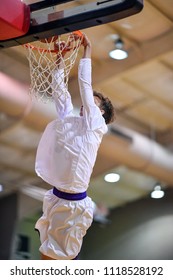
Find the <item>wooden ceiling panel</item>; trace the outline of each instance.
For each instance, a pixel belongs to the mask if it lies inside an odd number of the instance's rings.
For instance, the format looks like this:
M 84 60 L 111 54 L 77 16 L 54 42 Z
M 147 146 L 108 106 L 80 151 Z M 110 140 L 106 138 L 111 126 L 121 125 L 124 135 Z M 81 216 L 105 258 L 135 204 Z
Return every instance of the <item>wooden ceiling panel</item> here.
M 148 100 L 142 103 L 135 106 L 134 108 L 126 110 L 126 114 L 130 116 L 132 116 L 136 118 L 150 127 L 158 131 L 165 131 L 171 128 L 173 123 L 173 115 L 172 111 L 165 106 L 159 102 L 153 99 Z
M 143 64 L 142 66 L 137 67 L 133 70 L 129 71 L 127 75 L 125 74 L 126 79 L 130 82 L 131 81 L 132 82 L 135 87 L 135 85 L 137 86 L 147 94 L 150 96 L 150 95 L 163 102 L 168 106 L 173 108 L 173 71 L 168 67 L 159 61 L 151 61 L 151 62 Z
M 133 106 L 134 103 L 139 102 L 145 97 L 145 96 L 142 91 L 138 90 L 140 89 L 135 88 L 130 84 L 127 83 L 127 82 L 120 78 L 112 78 L 110 79 L 109 79 L 105 82 L 103 84 L 99 84 L 100 91 L 106 93 L 104 94 L 109 93 L 109 97 L 115 105 L 115 107 L 121 109 L 128 106 Z
M 139 171 L 137 172 L 133 170 L 128 170 L 125 166 L 121 166 L 117 168 L 116 169 L 116 170 L 120 175 L 122 179 L 122 183 L 126 186 L 126 181 L 132 190 L 133 187 L 134 191 L 136 189 L 144 190 L 144 191 L 148 190 L 152 190 L 151 189 L 155 182 L 153 178 L 154 177 L 148 176 L 150 175 L 146 176 L 141 172 Z
M 0 163 L 10 167 L 14 166 L 16 168 L 20 169 L 24 171 L 31 172 L 33 173 L 34 171 L 34 162 L 35 160 L 33 154 L 23 150 L 14 148 L 3 144 L 1 142 L 0 147 Z
M 154 5 L 156 7 L 164 14 L 170 19 L 173 20 L 173 4 L 172 0 L 156 0 L 158 1 L 154 0 L 147 0 Z
M 14 170 L 7 168 L 3 168 L 5 167 L 1 168 L 0 166 L 0 182 L 1 184 L 7 181 L 7 179 L 9 183 L 9 181 L 13 181 L 20 180 L 21 179 L 22 173 L 20 171 Z
M 141 42 L 146 41 L 158 36 L 172 28 L 172 22 L 167 18 L 158 10 L 151 5 L 150 3 L 145 0 L 144 3 L 144 7 L 141 13 L 126 18 L 109 24 L 122 35 L 126 36 L 139 42 Z
M 173 51 L 172 51 L 170 52 L 169 52 L 165 54 L 160 57 L 160 61 L 162 61 L 162 62 L 167 64 L 167 67 L 170 67 L 172 70 L 173 72 Z
M 125 166 L 120 166 L 109 171 L 114 172 L 120 174 L 120 181 L 113 183 L 108 183 L 104 181 L 104 174 L 92 180 L 90 188 L 88 192 L 92 199 L 97 202 L 101 201 L 108 207 L 120 206 L 121 205 L 145 195 L 153 188 L 155 181 L 151 176 L 146 176 L 139 172 L 127 169 Z M 111 196 L 109 195 L 111 192 Z
M 30 128 L 26 127 L 23 123 L 20 123 L 7 130 L 3 133 L 0 136 L 0 141 L 4 142 L 9 145 L 19 147 L 22 149 L 24 148 L 29 149 L 34 149 L 37 147 L 40 137 L 40 133 Z
M 9 76 L 21 81 L 25 83 L 30 83 L 30 78 L 28 65 L 27 60 L 25 55 L 24 57 L 24 51 L 22 47 L 17 47 L 15 48 L 5 49 L 0 51 L 0 60 L 1 62 L 0 67 L 0 71 L 4 72 L 2 73 L 7 73 Z M 21 69 L 22 67 L 22 71 L 16 71 L 16 69 Z M 18 51 L 15 50 L 17 49 Z
M 11 148 L 8 146 L 1 143 L 0 146 L 0 157 L 1 163 L 8 164 L 8 163 L 11 164 L 15 164 L 17 162 L 18 158 L 18 151 L 12 148 Z

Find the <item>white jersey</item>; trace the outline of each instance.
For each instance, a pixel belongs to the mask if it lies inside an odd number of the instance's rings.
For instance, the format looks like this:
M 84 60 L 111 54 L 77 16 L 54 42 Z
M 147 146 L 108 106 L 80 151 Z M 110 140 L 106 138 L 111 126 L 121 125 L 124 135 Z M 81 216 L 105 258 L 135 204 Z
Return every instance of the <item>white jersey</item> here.
M 73 115 L 73 107 L 70 94 L 64 84 L 60 84 L 57 94 L 54 92 L 54 98 L 57 111 L 57 119 L 48 124 L 43 134 L 37 149 L 35 168 L 37 175 L 39 176 L 45 181 L 63 191 L 76 193 L 83 192 L 87 190 L 91 174 L 96 160 L 97 152 L 103 136 L 107 131 L 107 126 L 99 108 L 94 102 L 93 91 L 91 83 L 91 58 L 84 58 L 80 60 L 78 74 L 79 88 L 83 106 L 83 117 Z M 63 78 L 64 73 L 63 69 L 59 69 L 56 74 L 56 78 L 54 82 L 58 83 L 58 80 Z

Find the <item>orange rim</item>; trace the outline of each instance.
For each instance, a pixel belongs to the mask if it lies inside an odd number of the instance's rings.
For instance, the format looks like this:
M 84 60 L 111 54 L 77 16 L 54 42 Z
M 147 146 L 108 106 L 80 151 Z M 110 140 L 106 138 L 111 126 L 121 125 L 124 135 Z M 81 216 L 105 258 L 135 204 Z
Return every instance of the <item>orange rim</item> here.
M 83 33 L 79 30 L 75 31 L 74 31 L 71 33 L 78 35 L 79 37 L 83 37 Z
M 31 49 L 39 51 L 38 50 L 41 52 L 53 53 L 57 53 L 60 51 L 56 50 L 52 49 L 53 50 L 49 50 L 42 48 L 37 47 L 29 43 L 22 45 L 27 48 L 31 48 Z M 83 37 L 83 33 L 79 30 L 75 31 L 73 31 L 72 34 L 79 36 L 81 38 Z M 66 52 L 70 50 L 65 50 L 64 48 L 63 52 Z

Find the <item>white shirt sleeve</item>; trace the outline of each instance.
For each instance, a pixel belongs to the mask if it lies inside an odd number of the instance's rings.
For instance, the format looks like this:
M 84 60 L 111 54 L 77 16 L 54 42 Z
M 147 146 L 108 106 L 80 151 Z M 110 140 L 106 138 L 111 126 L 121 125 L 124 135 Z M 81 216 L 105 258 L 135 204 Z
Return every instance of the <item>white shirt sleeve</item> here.
M 57 68 L 56 72 L 54 72 L 52 79 L 53 96 L 55 103 L 58 118 L 62 119 L 71 114 L 73 110 L 73 105 L 72 103 L 70 94 L 64 82 L 64 69 L 59 69 Z
M 80 61 L 78 71 L 78 78 L 80 93 L 83 105 L 83 110 L 87 125 L 89 129 L 94 130 L 101 129 L 103 133 L 107 132 L 107 127 L 104 119 L 99 108 L 95 103 L 93 94 L 92 81 L 92 76 L 91 59 L 89 58 L 82 58 Z
M 92 84 L 92 80 L 91 76 L 92 72 L 91 65 L 91 59 L 89 58 L 84 58 L 80 60 L 78 71 L 78 79 L 80 92 L 83 105 L 84 106 L 86 110 L 90 110 L 90 107 L 95 105 L 93 94 Z

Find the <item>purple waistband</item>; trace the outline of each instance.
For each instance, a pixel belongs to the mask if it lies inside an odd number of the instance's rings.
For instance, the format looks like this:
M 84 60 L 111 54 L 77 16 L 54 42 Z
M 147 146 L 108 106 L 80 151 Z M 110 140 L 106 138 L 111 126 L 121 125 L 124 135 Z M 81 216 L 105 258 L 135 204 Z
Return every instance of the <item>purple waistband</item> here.
M 58 197 L 63 199 L 70 200 L 81 200 L 87 197 L 87 195 L 86 191 L 81 193 L 68 193 L 61 191 L 54 187 L 53 190 L 53 194 Z

